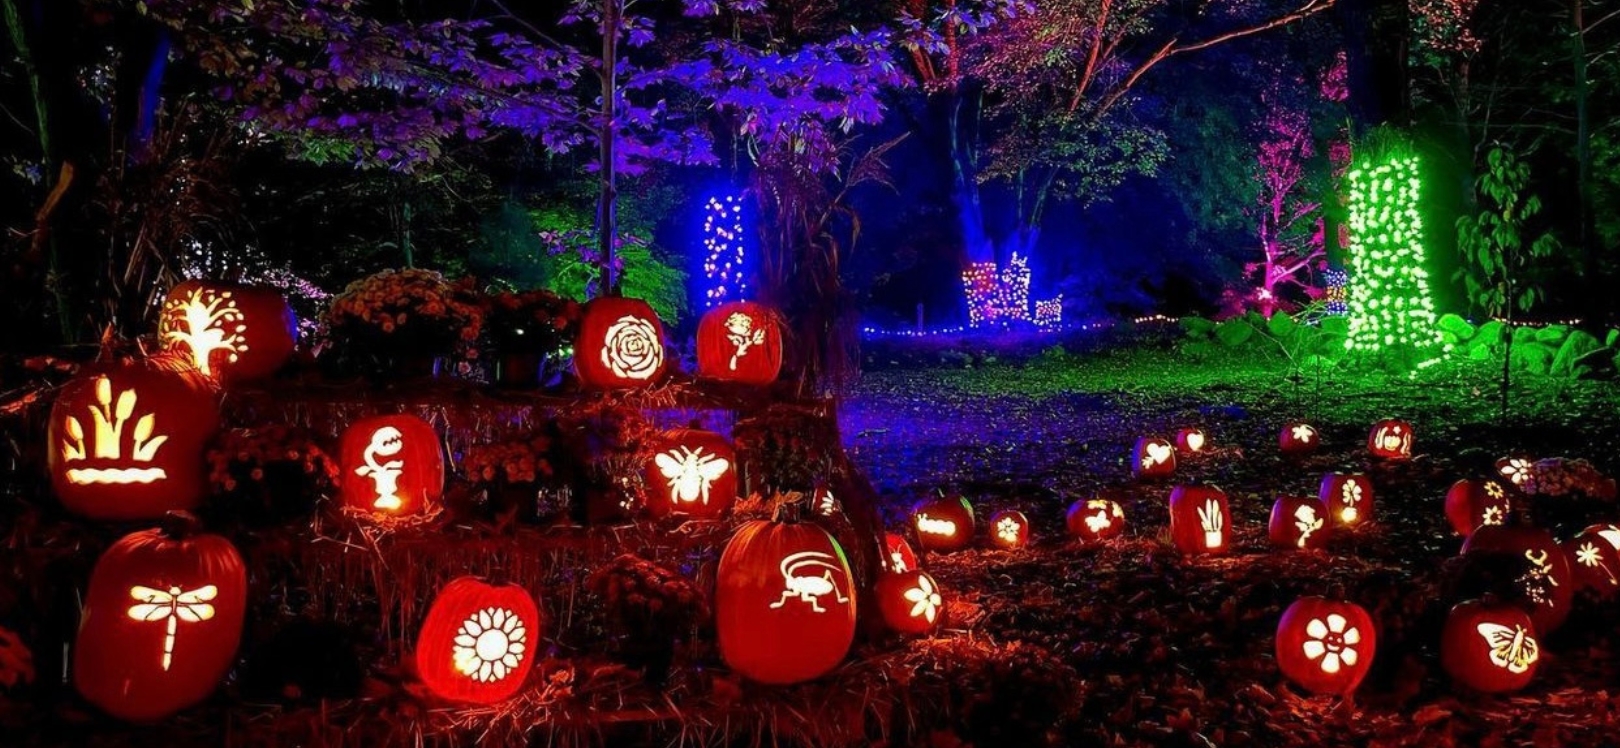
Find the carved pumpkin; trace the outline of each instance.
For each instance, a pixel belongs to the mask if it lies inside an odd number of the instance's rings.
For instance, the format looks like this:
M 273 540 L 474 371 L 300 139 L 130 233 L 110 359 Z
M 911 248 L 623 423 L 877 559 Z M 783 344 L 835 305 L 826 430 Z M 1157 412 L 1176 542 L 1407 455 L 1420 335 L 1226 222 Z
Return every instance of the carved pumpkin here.
M 1588 589 L 1605 599 L 1620 589 L 1620 527 L 1599 524 L 1588 527 L 1580 533 L 1562 544 L 1568 562 L 1571 567 L 1576 589 Z
M 1359 474 L 1330 473 L 1323 476 L 1318 498 L 1327 509 L 1334 524 L 1345 527 L 1354 527 L 1372 520 L 1374 507 L 1374 493 L 1371 481 L 1367 476 Z
M 437 696 L 452 701 L 488 704 L 503 701 L 522 688 L 533 664 L 541 638 L 541 620 L 535 599 L 522 586 L 497 583 L 466 575 L 449 582 L 436 597 L 426 617 L 417 640 L 415 655 L 418 672 L 425 686 Z
M 1279 622 L 1275 643 L 1276 661 L 1285 676 L 1307 690 L 1317 694 L 1345 696 L 1355 691 L 1369 671 L 1376 652 L 1376 631 L 1371 617 L 1365 609 L 1353 603 L 1311 596 L 1299 599 L 1285 611 Z
M 722 305 L 707 312 L 700 321 L 697 336 L 698 376 L 707 379 L 765 385 L 775 381 L 782 367 L 782 335 L 777 316 L 769 308 L 754 302 L 740 301 Z
M 194 508 L 206 494 L 205 447 L 220 425 L 217 399 L 207 380 L 192 369 L 178 367 L 179 359 L 152 360 L 85 373 L 68 382 L 59 392 L 48 419 L 47 462 L 54 492 L 66 508 L 85 517 L 101 520 L 156 519 L 170 511 Z
M 943 623 L 944 603 L 942 593 L 936 581 L 928 573 L 914 569 L 906 572 L 886 572 L 880 578 L 876 587 L 876 598 L 885 624 L 898 633 L 905 635 L 926 635 L 936 630 Z
M 824 517 L 832 517 L 842 514 L 843 510 L 842 504 L 838 500 L 829 487 L 822 485 L 817 487 L 812 491 L 813 506 L 815 513 Z
M 1170 495 L 1170 532 L 1173 545 L 1184 554 L 1215 554 L 1227 552 L 1230 540 L 1231 522 L 1226 495 L 1220 489 L 1209 486 L 1175 486 Z
M 1132 473 L 1139 478 L 1165 478 L 1174 474 L 1176 465 L 1175 449 L 1171 442 L 1160 437 L 1141 437 L 1136 443 L 1132 455 Z
M 281 368 L 295 352 L 297 337 L 297 320 L 286 300 L 277 289 L 189 279 L 175 286 L 164 300 L 159 325 L 159 338 L 164 349 L 186 356 L 200 372 L 224 381 L 244 381 L 267 377 Z
M 73 671 L 76 688 L 88 701 L 114 717 L 141 722 L 161 719 L 202 701 L 216 688 L 235 661 L 244 620 L 248 579 L 242 559 L 230 542 L 221 536 L 195 533 L 195 519 L 186 514 L 168 518 L 164 528 L 135 532 L 114 543 L 98 561 L 92 574 L 74 654 Z
M 432 426 L 418 417 L 400 414 L 367 418 L 354 422 L 344 432 L 340 441 L 341 489 L 342 505 L 381 517 L 413 515 L 427 512 L 438 505 L 446 481 L 442 441 Z
M 662 375 L 665 361 L 664 330 L 655 312 L 645 301 L 605 296 L 589 301 L 583 308 L 574 355 L 576 373 L 584 387 L 602 389 L 646 387 L 656 382 Z
M 1301 422 L 1294 422 L 1285 425 L 1279 435 L 1279 449 L 1286 456 L 1301 456 L 1313 453 L 1319 448 L 1321 439 L 1320 432 L 1312 425 Z
M 1479 526 L 1504 524 L 1512 514 L 1511 499 L 1502 483 L 1493 479 L 1463 479 L 1454 483 L 1445 496 L 1445 513 L 1455 531 L 1465 537 L 1472 535 Z
M 1574 582 L 1568 559 L 1554 537 L 1546 530 L 1519 525 L 1492 525 L 1479 528 L 1464 542 L 1462 554 L 1492 554 L 1508 557 L 1519 563 L 1523 572 L 1513 580 L 1517 598 L 1512 601 L 1529 612 L 1538 632 L 1545 634 L 1551 633 L 1566 620 L 1573 602 Z
M 991 516 L 989 523 L 990 540 L 993 545 L 1004 550 L 1016 550 L 1025 547 L 1029 541 L 1029 523 L 1024 513 L 1014 510 L 1002 510 Z
M 1522 487 L 1534 477 L 1536 460 L 1530 457 L 1522 455 L 1516 455 L 1498 459 L 1495 463 L 1495 467 L 1499 476 L 1517 487 Z
M 718 561 L 715 604 L 716 630 L 722 658 L 728 666 L 748 679 L 769 684 L 788 684 L 815 679 L 834 669 L 847 654 L 855 633 L 857 593 L 845 553 L 833 537 L 812 523 L 795 521 L 791 507 L 784 507 L 776 520 L 747 522 L 737 529 Z
M 1122 507 L 1115 501 L 1104 499 L 1088 499 L 1074 502 L 1069 508 L 1066 515 L 1066 524 L 1070 535 L 1086 543 L 1107 540 L 1121 535 L 1125 528 L 1125 517 Z
M 1282 548 L 1317 549 L 1325 547 L 1329 529 L 1327 509 L 1316 498 L 1285 495 L 1279 497 L 1274 503 L 1268 526 L 1268 535 L 1274 545 Z
M 972 506 L 966 498 L 958 495 L 939 497 L 918 502 L 913 509 L 913 523 L 920 546 L 926 551 L 950 552 L 967 547 L 972 541 L 975 530 L 975 519 Z
M 1453 679 L 1474 690 L 1489 693 L 1515 692 L 1529 684 L 1538 666 L 1540 644 L 1532 618 L 1522 610 L 1509 604 L 1470 600 L 1452 607 L 1442 631 L 1441 664 Z
M 1183 428 L 1177 431 L 1175 439 L 1175 445 L 1178 452 L 1189 455 L 1202 453 L 1207 445 L 1207 435 L 1201 428 Z
M 921 565 L 915 553 L 908 542 L 898 534 L 890 532 L 885 534 L 884 539 L 885 560 L 884 564 L 887 570 L 893 572 L 902 572 L 920 569 Z
M 1388 419 L 1375 424 L 1368 437 L 1368 450 L 1375 457 L 1394 460 L 1411 459 L 1414 434 L 1410 423 L 1400 420 Z
M 738 487 L 735 452 L 731 443 L 720 434 L 697 429 L 673 429 L 662 433 L 655 442 L 644 470 L 648 511 L 655 517 L 682 515 L 700 519 L 714 519 L 725 515 L 737 497 Z

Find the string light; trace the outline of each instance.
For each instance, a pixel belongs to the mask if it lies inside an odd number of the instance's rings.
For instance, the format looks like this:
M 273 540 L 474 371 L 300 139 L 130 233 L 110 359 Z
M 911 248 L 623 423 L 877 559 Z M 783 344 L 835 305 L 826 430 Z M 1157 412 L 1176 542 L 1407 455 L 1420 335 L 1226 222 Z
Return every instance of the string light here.
M 1419 211 L 1421 188 L 1418 156 L 1395 151 L 1378 163 L 1355 169 L 1348 174 L 1350 215 L 1349 224 L 1356 243 L 1348 257 L 1356 282 L 1348 292 L 1349 332 L 1345 347 L 1354 352 L 1379 353 L 1394 349 L 1414 353 L 1436 348 L 1440 342 L 1424 263 L 1423 228 Z
M 994 301 L 998 280 L 996 262 L 978 262 L 970 264 L 963 274 L 963 284 L 968 307 L 970 327 L 978 327 L 995 319 L 996 313 Z
M 969 327 L 977 327 L 994 322 L 1035 322 L 1038 315 L 1032 316 L 1029 292 L 1033 275 L 1026 258 L 1015 253 L 1004 267 L 992 261 L 971 263 L 963 273 L 962 278 L 969 316 Z M 1057 298 L 1059 308 L 1057 318 L 1061 317 L 1061 297 Z
M 747 292 L 744 269 L 745 251 L 742 201 L 739 196 L 732 195 L 721 198 L 710 197 L 704 209 L 703 242 L 705 253 L 703 272 L 711 285 L 705 292 L 705 308 L 711 308 L 726 302 L 744 298 Z
M 1324 293 L 1323 298 L 1326 315 L 1342 316 L 1348 314 L 1348 273 L 1341 269 L 1334 268 L 1323 271 Z
M 1037 326 L 1046 327 L 1062 324 L 1062 296 L 1060 295 L 1052 299 L 1039 300 L 1034 303 L 1034 322 Z

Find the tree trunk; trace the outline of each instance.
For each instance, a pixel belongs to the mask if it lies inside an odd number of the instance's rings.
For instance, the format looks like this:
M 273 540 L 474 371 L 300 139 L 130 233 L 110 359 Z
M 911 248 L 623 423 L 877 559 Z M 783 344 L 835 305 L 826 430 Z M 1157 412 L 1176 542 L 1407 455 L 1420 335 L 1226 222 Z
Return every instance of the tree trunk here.
M 602 90 L 602 115 L 598 130 L 600 171 L 600 191 L 597 217 L 600 295 L 613 296 L 619 293 L 619 279 L 615 270 L 615 248 L 617 234 L 615 142 L 616 138 L 617 46 L 623 11 L 622 0 L 605 0 L 603 5 Z
M 1593 250 L 1592 239 L 1594 232 L 1593 190 L 1591 176 L 1593 161 L 1589 115 L 1589 100 L 1590 88 L 1584 32 L 1584 0 L 1571 0 L 1570 52 L 1573 64 L 1576 126 L 1576 144 L 1579 234 L 1578 238 L 1585 284 L 1588 289 L 1599 288 L 1598 253 Z M 1594 292 L 1583 295 L 1590 300 L 1602 299 L 1604 294 Z
M 71 344 L 75 338 L 69 304 L 63 290 L 58 244 L 51 230 L 56 205 L 60 204 L 66 184 L 58 184 L 58 173 L 68 177 L 74 170 L 71 164 L 60 164 L 52 135 L 54 131 L 52 112 L 44 82 L 32 49 L 29 29 L 16 0 L 0 0 L 0 6 L 11 41 L 23 66 L 34 108 L 37 137 L 44 166 L 42 172 L 43 184 L 49 196 L 45 205 L 36 214 L 34 253 L 43 255 L 48 285 L 53 298 L 62 342 Z

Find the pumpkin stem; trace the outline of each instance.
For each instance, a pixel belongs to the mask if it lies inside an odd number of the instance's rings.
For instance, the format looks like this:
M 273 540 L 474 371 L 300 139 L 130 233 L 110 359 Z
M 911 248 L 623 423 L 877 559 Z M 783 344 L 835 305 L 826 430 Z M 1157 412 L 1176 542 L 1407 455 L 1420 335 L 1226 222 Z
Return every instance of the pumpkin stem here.
M 805 505 L 810 499 L 806 497 L 802 497 L 792 500 L 782 500 L 778 502 L 773 513 L 773 521 L 778 523 L 789 524 L 797 523 L 802 519 Z
M 160 521 L 160 531 L 165 538 L 174 541 L 181 541 L 197 533 L 201 527 L 201 523 L 198 517 L 190 512 L 178 510 L 172 510 L 165 513 L 164 517 Z

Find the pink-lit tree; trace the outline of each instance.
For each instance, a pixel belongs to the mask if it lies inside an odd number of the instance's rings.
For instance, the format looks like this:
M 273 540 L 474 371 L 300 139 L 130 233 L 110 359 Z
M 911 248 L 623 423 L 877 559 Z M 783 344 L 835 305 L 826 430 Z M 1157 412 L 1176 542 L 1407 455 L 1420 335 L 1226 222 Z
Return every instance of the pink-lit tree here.
M 1253 303 L 1267 319 L 1286 303 L 1286 299 L 1300 295 L 1315 298 L 1322 292 L 1314 277 L 1326 266 L 1325 237 L 1321 202 L 1312 198 L 1317 192 L 1308 188 L 1308 164 L 1316 154 L 1308 115 L 1303 112 L 1271 106 L 1260 125 L 1263 133 L 1256 160 L 1255 176 L 1259 184 L 1258 200 L 1254 210 L 1262 260 L 1246 265 L 1246 269 L 1256 280 Z

